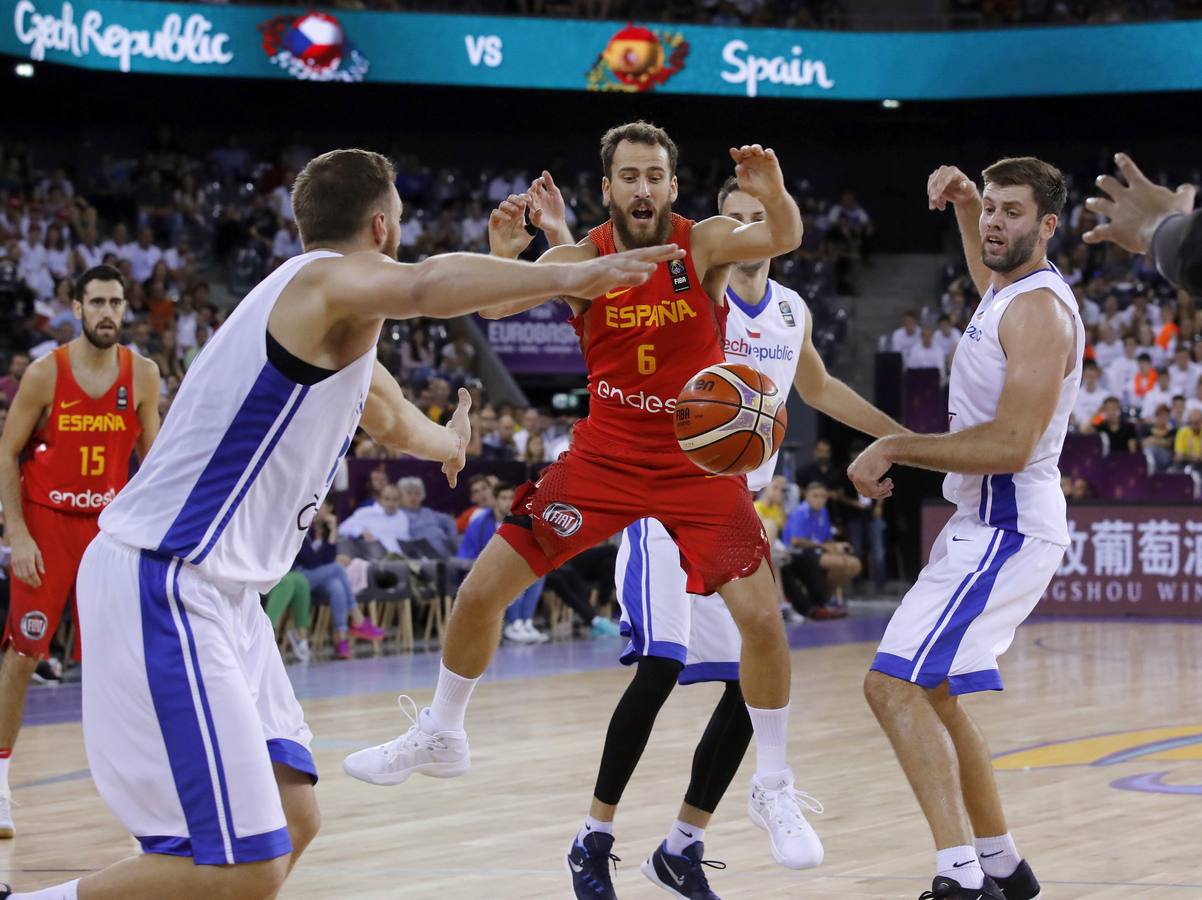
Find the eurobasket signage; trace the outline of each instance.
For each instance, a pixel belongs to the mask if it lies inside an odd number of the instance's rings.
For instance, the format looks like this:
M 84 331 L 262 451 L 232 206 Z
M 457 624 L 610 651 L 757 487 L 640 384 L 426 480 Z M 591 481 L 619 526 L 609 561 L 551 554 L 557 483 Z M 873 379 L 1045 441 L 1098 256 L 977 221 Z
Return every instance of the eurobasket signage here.
M 0 5 L 0 55 L 119 72 L 494 87 L 846 100 L 927 99 L 1202 90 L 1202 21 L 930 33 L 854 33 L 622 22 L 381 12 L 120 0 L 8 0 Z

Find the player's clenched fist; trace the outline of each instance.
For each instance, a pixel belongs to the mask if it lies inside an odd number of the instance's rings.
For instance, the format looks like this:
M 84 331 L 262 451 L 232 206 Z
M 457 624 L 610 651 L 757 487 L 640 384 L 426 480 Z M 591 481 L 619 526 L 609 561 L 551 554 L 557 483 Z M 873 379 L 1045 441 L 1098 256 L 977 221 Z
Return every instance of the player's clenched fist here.
M 928 197 L 929 209 L 943 211 L 949 201 L 954 205 L 980 199 L 976 184 L 957 167 L 944 165 L 936 169 L 928 178 Z
M 770 148 L 765 149 L 758 143 L 728 150 L 732 159 L 736 164 L 735 171 L 740 190 L 762 201 L 785 193 L 783 174 L 777 157 L 774 150 Z

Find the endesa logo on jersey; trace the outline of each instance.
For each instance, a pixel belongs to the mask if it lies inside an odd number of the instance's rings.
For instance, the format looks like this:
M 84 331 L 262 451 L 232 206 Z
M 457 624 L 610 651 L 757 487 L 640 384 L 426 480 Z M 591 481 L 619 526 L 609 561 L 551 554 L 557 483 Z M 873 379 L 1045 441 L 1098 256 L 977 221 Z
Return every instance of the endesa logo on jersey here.
M 615 400 L 620 404 L 644 411 L 654 413 L 664 412 L 670 414 L 675 412 L 677 403 L 676 398 L 667 399 L 649 394 L 642 390 L 635 392 L 630 392 L 611 385 L 606 380 L 602 379 L 597 382 L 595 390 L 596 397 L 601 400 Z
M 685 299 L 662 300 L 657 304 L 634 304 L 622 307 L 609 305 L 606 309 L 606 323 L 608 327 L 621 329 L 639 327 L 660 327 L 670 324 L 683 322 L 690 318 L 695 318 L 698 314 Z
M 82 510 L 102 510 L 116 497 L 116 490 L 111 488 L 104 493 L 88 490 L 75 493 L 67 491 L 54 490 L 49 493 L 49 500 L 57 505 Z
M 753 344 L 740 337 L 733 339 L 728 338 L 724 340 L 724 351 L 728 358 L 733 357 L 754 359 L 758 361 L 775 360 L 792 361 L 796 354 L 793 348 L 784 344 L 765 345 L 761 344 Z
M 97 415 L 89 414 L 60 414 L 57 418 L 57 429 L 61 432 L 122 432 L 128 430 L 124 417 L 116 413 L 106 413 Z

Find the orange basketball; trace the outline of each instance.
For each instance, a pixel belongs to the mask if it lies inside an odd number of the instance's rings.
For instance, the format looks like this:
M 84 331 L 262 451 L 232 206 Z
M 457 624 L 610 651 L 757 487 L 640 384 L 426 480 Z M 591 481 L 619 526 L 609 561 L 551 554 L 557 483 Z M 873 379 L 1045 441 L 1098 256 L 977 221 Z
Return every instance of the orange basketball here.
M 730 475 L 748 474 L 758 468 L 780 448 L 787 425 L 786 398 L 769 378 L 754 368 L 740 364 L 716 364 L 702 370 L 689 381 L 679 395 L 675 415 L 675 433 L 682 450 L 694 464 L 713 474 Z

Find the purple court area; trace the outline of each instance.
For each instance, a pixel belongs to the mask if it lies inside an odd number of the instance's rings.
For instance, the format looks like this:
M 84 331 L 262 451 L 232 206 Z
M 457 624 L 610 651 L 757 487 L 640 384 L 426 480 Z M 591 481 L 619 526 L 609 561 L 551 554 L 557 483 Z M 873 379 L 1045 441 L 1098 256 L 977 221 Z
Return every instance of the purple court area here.
M 436 680 L 440 656 L 435 651 L 290 666 L 288 670 L 298 697 L 303 700 L 433 688 Z M 617 667 L 617 658 L 625 641 L 606 639 L 567 641 L 528 646 L 501 646 L 484 680 L 497 681 L 580 673 Z M 875 616 L 806 623 L 787 628 L 791 648 L 800 649 L 879 640 L 890 617 Z M 80 684 L 74 683 L 31 688 L 27 693 L 25 727 L 80 721 Z

